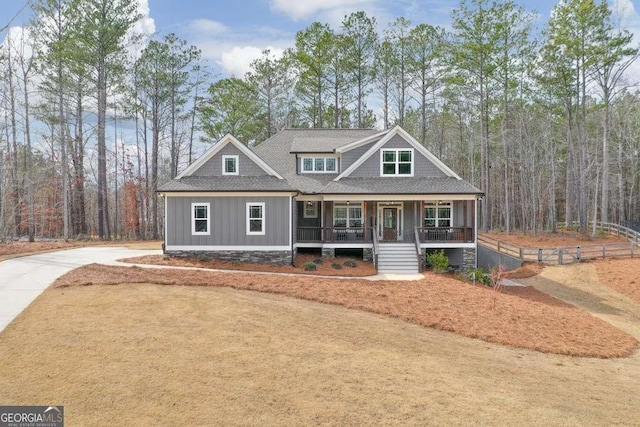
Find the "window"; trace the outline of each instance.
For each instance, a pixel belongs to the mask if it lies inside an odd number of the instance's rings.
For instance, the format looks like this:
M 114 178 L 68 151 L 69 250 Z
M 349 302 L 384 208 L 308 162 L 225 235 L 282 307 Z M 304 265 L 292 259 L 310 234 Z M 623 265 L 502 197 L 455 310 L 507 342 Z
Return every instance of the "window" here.
M 265 203 L 247 203 L 247 235 L 265 235 Z
M 451 202 L 444 202 L 441 201 L 437 202 L 425 202 L 424 223 L 425 228 L 432 227 L 451 227 L 452 221 L 452 213 Z
M 304 210 L 303 214 L 304 218 L 317 218 L 318 216 L 318 202 L 316 201 L 307 201 L 305 202 L 304 203 Z
M 334 227 L 359 228 L 363 227 L 362 206 L 359 204 L 355 205 L 334 205 L 333 223 Z
M 337 170 L 337 159 L 332 157 L 324 158 L 316 158 L 306 157 L 302 159 L 302 171 L 308 173 L 335 173 Z
M 223 155 L 222 158 L 223 166 L 223 170 L 222 175 L 239 175 L 238 169 L 239 155 Z
M 381 176 L 413 176 L 413 149 L 386 149 L 381 151 Z
M 192 203 L 191 207 L 192 227 L 192 235 L 210 235 L 210 203 Z

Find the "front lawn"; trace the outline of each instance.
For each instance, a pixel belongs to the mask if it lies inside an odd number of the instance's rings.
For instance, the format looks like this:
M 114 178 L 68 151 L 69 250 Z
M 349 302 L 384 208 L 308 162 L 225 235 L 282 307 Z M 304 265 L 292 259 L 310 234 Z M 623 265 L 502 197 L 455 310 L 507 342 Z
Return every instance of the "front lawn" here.
M 58 287 L 48 289 L 0 335 L 0 401 L 4 404 L 64 404 L 67 426 L 116 425 L 436 425 L 633 425 L 638 421 L 640 364 L 637 355 L 619 359 L 576 358 L 539 353 L 475 340 L 375 314 L 266 293 L 211 286 L 170 286 L 139 283 L 135 284 Z M 403 283 L 361 283 L 356 288 L 329 281 L 317 288 L 329 301 L 350 290 L 355 299 L 377 294 L 389 309 L 416 306 L 419 294 L 436 297 L 423 288 L 438 288 L 442 282 L 443 294 L 453 298 L 455 288 L 475 288 L 443 280 L 422 282 L 419 292 L 401 298 L 390 290 Z M 184 279 L 183 283 L 205 284 L 245 282 L 241 275 L 213 275 L 193 274 L 144 271 L 150 280 L 162 283 Z M 89 268 L 67 277 L 63 283 L 105 283 L 123 277 L 124 270 Z M 519 298 L 501 294 L 495 318 L 507 317 L 503 323 L 518 323 L 506 309 Z M 558 330 L 570 329 L 575 309 L 556 308 L 568 316 L 556 319 Z M 477 319 L 477 328 L 499 332 L 500 323 L 488 323 L 486 318 Z M 254 288 L 266 289 L 265 276 L 253 276 Z M 313 287 L 317 279 L 303 279 L 297 288 Z M 481 288 L 462 293 L 467 298 L 478 297 Z M 542 302 L 536 309 L 542 314 L 554 315 Z M 444 311 L 461 302 L 459 298 L 444 305 Z M 134 278 L 140 269 L 130 269 L 127 277 Z M 543 334 L 550 326 L 545 323 L 539 327 Z M 456 316 L 470 306 L 463 303 Z M 588 323 L 597 330 L 603 325 Z

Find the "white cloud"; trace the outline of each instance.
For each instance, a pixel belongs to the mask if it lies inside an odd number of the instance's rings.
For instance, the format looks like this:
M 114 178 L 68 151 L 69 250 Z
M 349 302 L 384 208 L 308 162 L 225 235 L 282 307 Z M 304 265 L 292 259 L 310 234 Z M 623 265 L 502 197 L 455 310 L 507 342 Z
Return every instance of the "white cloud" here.
M 285 50 L 269 46 L 263 48 L 259 48 L 255 46 L 235 46 L 229 50 L 222 53 L 221 58 L 218 62 L 227 73 L 236 77 L 241 78 L 249 71 L 251 62 L 260 57 L 263 50 L 268 49 L 270 50 L 274 58 L 280 58 Z
M 273 10 L 281 12 L 289 16 L 295 20 L 299 20 L 307 18 L 321 12 L 331 11 L 335 9 L 342 10 L 358 7 L 374 2 L 374 0 L 287 0 L 271 0 L 270 3 Z
M 201 34 L 219 34 L 227 32 L 229 29 L 226 25 L 220 22 L 208 19 L 197 19 L 190 22 L 189 25 L 190 29 L 197 32 Z
M 629 0 L 614 0 L 612 8 L 617 15 L 621 17 L 637 17 L 633 3 Z
M 640 43 L 640 17 L 633 4 L 630 0 L 615 0 L 612 7 L 614 18 L 620 28 L 625 29 L 632 33 L 634 38 L 631 44 L 637 47 Z M 640 80 L 640 60 L 636 59 L 636 61 L 626 70 L 625 77 L 632 83 L 637 84 Z

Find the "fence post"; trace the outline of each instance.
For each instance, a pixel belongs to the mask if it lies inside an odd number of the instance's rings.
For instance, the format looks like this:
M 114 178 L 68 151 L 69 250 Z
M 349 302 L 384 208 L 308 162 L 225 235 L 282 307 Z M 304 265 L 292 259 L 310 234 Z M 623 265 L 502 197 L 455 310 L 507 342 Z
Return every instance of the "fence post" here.
M 581 248 L 579 245 L 577 248 L 577 254 L 576 252 L 577 258 L 578 259 L 576 260 L 581 261 Z
M 560 249 L 558 255 L 558 261 L 559 265 L 563 265 L 563 249 Z
M 519 250 L 520 256 L 520 260 L 523 261 L 524 261 L 524 252 L 522 247 L 520 247 Z
M 542 250 L 540 247 L 538 250 L 538 261 L 539 263 L 542 262 Z
M 500 252 L 501 250 L 500 245 L 500 241 L 497 241 L 497 251 Z

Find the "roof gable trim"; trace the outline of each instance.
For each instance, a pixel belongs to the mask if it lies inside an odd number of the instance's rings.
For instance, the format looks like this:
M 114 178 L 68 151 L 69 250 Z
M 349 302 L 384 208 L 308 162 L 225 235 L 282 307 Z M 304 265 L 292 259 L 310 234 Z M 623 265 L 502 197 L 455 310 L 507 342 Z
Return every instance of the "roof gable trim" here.
M 382 137 L 390 131 L 389 129 L 385 130 L 359 140 L 357 140 L 346 145 L 339 147 L 334 150 L 337 153 L 343 153 L 357 148 L 372 142 Z
M 430 161 L 447 176 L 461 180 L 463 179 L 447 166 L 439 159 L 423 146 L 401 127 L 397 125 L 376 143 L 366 152 L 348 168 L 335 178 L 334 181 L 339 181 L 342 177 L 347 177 L 380 149 L 395 135 L 399 135 L 409 143 L 414 149 L 420 153 Z
M 240 151 L 266 172 L 266 173 L 279 179 L 284 179 L 282 177 L 256 154 L 232 135 L 231 134 L 227 134 L 213 145 L 201 156 L 192 163 L 175 178 L 178 179 L 188 176 L 190 176 L 218 153 L 223 148 L 230 143 L 236 147 Z

